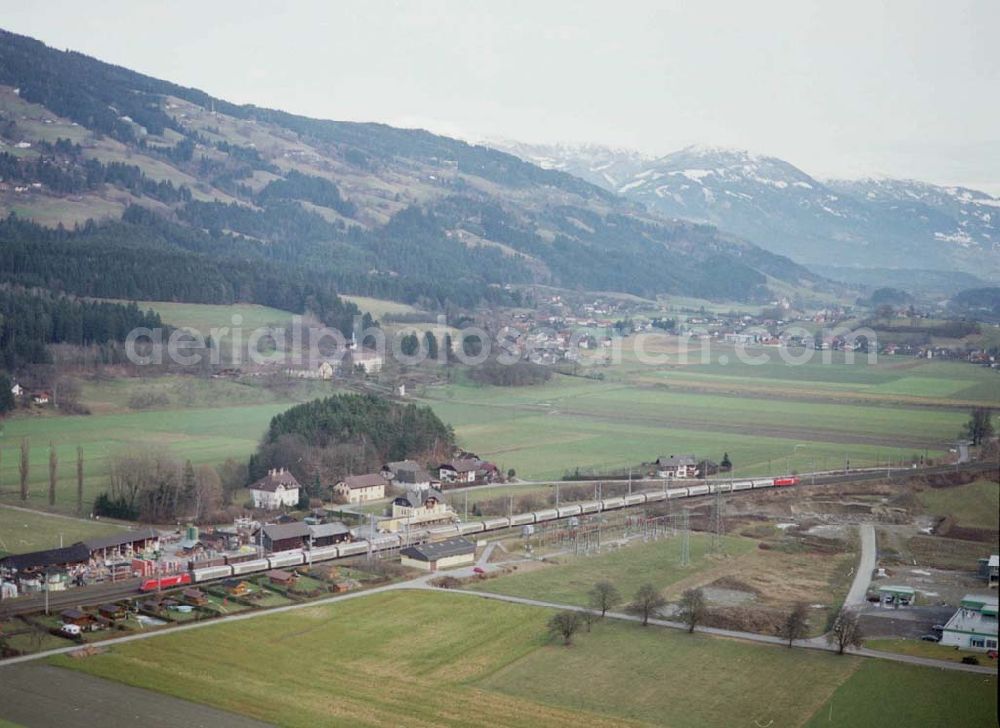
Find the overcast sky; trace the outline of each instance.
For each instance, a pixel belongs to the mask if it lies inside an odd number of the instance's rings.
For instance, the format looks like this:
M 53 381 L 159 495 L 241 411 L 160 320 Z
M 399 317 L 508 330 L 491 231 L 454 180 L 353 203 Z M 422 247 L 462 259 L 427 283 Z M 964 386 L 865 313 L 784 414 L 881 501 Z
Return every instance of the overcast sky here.
M 0 25 L 60 48 L 69 48 L 229 99 L 325 118 L 378 121 L 419 127 L 472 140 L 500 137 L 532 142 L 593 142 L 662 154 L 692 143 L 740 147 L 781 157 L 817 176 L 891 175 L 979 187 L 1000 195 L 1000 0 L 816 0 L 701 2 L 466 1 L 398 2 L 323 0 L 292 2 L 83 2 L 0 0 Z

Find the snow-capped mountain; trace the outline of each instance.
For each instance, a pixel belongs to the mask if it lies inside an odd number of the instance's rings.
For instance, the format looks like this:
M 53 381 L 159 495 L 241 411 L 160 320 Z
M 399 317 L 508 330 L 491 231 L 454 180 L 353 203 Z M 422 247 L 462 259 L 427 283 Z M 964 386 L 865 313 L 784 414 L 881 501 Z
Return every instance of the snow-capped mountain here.
M 821 180 L 780 159 L 727 148 L 692 146 L 653 160 L 638 153 L 599 147 L 522 146 L 504 146 L 507 151 L 584 178 L 669 216 L 707 222 L 802 263 L 858 267 L 915 268 L 966 271 L 981 277 L 1000 274 L 1000 200 L 978 191 L 907 180 Z

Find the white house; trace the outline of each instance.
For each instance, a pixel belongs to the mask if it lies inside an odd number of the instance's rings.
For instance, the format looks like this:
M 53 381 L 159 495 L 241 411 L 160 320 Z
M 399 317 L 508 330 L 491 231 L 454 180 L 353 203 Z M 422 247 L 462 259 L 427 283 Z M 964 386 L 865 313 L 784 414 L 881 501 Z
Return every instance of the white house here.
M 452 522 L 458 518 L 453 510 L 445 502 L 442 493 L 434 489 L 412 489 L 405 494 L 394 499 L 392 506 L 392 517 L 380 523 L 384 529 L 393 532 L 401 531 L 408 527 L 422 526 L 444 522 Z
M 401 563 L 405 566 L 433 572 L 440 569 L 471 564 L 475 562 L 475 544 L 463 538 L 454 538 L 439 542 L 415 545 L 401 550 Z
M 971 650 L 997 650 L 998 640 L 998 599 L 996 595 L 988 595 L 968 594 L 961 600 L 960 607 L 944 627 L 940 644 Z
M 676 456 L 672 455 L 670 456 L 660 456 L 656 461 L 656 467 L 657 477 L 662 478 L 686 478 L 695 477 L 698 465 L 697 458 L 693 455 L 688 455 Z
M 294 476 L 284 468 L 270 470 L 267 475 L 249 486 L 254 507 L 274 510 L 284 506 L 293 507 L 297 505 L 300 497 L 300 485 Z
M 368 501 L 380 499 L 385 497 L 385 489 L 389 482 L 379 473 L 369 474 L 345 477 L 334 486 L 334 493 L 344 498 L 350 503 L 363 503 Z
M 24 394 L 24 390 L 22 386 L 18 383 L 14 383 L 10 390 L 12 395 L 16 397 L 20 397 Z
M 478 459 L 468 458 L 463 458 L 439 465 L 439 477 L 442 482 L 449 483 L 461 483 L 466 484 L 475 483 L 477 476 L 477 472 L 482 464 Z

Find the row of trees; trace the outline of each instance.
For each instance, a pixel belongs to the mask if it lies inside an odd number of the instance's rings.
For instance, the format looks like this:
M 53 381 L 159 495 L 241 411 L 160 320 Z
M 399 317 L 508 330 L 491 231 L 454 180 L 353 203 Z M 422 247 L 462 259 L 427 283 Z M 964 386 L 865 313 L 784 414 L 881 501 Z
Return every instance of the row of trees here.
M 19 496 L 22 502 L 27 502 L 30 495 L 31 459 L 31 448 L 30 439 L 26 437 L 21 440 L 19 448 L 18 470 L 19 484 Z M 59 459 L 55 445 L 50 441 L 49 446 L 48 469 L 48 506 L 54 506 L 56 502 L 59 476 Z M 84 455 L 82 446 L 78 446 L 76 450 L 76 511 L 78 515 L 83 515 L 84 467 Z M 0 467 L 2 467 L 3 451 L 0 449 Z
M 566 645 L 571 644 L 573 636 L 584 627 L 589 631 L 593 622 L 606 616 L 607 612 L 622 601 L 622 596 L 614 584 L 608 581 L 600 581 L 595 584 L 589 593 L 589 608 L 582 610 L 567 610 L 558 612 L 551 617 L 548 624 L 550 633 L 562 638 Z M 841 655 L 849 647 L 862 647 L 863 637 L 857 614 L 849 609 L 841 609 L 833 619 L 827 634 L 827 641 L 836 646 Z M 675 615 L 691 633 L 709 617 L 709 606 L 703 591 L 698 588 L 684 590 L 678 603 Z M 631 600 L 625 607 L 625 612 L 640 617 L 642 626 L 647 626 L 649 621 L 669 603 L 654 585 L 647 583 L 639 587 Z M 796 603 L 788 613 L 779 631 L 779 636 L 786 640 L 789 647 L 808 634 L 808 607 L 803 603 Z

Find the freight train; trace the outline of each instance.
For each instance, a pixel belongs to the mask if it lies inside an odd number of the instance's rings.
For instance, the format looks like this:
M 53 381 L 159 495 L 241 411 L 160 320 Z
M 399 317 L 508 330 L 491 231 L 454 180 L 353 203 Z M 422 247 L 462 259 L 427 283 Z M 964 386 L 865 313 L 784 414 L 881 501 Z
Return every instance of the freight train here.
M 601 512 L 686 497 L 692 497 L 762 488 L 799 485 L 799 477 L 786 477 L 709 483 L 606 498 L 569 505 L 547 508 L 532 512 L 439 526 L 410 533 L 408 543 L 412 544 L 494 531 L 581 515 Z M 385 533 L 373 541 L 361 540 L 310 549 L 275 553 L 265 557 L 250 555 L 228 556 L 184 574 L 145 580 L 140 588 L 143 592 L 265 571 L 271 569 L 302 565 L 376 552 L 395 550 L 404 545 L 402 535 Z

